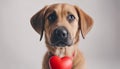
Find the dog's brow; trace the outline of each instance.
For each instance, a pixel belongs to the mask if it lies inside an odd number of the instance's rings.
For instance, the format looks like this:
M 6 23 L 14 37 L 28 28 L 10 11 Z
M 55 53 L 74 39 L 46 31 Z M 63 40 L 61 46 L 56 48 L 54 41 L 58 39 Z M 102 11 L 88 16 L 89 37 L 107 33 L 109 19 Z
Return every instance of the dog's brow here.
M 55 12 L 55 13 L 57 12 L 53 9 L 48 9 L 46 12 L 45 17 L 48 17 L 51 13 Z
M 74 15 L 72 12 L 68 11 L 67 14 L 73 14 Z

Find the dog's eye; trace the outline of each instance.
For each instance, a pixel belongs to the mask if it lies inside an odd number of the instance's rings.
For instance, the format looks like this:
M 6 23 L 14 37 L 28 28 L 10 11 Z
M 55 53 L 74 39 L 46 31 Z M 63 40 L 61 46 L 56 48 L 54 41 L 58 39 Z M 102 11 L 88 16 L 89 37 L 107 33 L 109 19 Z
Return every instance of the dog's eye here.
M 57 18 L 56 13 L 54 12 L 48 16 L 48 20 L 51 22 L 54 22 Z
M 67 16 L 67 20 L 70 22 L 74 21 L 75 17 L 74 15 L 70 14 Z

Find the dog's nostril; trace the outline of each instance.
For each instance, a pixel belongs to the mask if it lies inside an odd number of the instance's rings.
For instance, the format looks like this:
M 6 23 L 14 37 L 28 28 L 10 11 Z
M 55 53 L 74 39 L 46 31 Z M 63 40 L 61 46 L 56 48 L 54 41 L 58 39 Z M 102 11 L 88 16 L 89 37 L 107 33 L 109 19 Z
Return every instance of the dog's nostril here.
M 62 38 L 67 38 L 67 31 L 66 30 L 62 30 L 61 34 Z

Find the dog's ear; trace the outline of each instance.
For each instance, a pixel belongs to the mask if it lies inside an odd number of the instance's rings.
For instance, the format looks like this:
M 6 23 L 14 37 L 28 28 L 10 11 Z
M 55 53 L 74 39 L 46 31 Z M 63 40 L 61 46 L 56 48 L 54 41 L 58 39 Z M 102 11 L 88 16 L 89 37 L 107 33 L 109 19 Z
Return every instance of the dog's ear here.
M 84 39 L 86 35 L 91 29 L 93 25 L 93 21 L 91 17 L 78 7 L 76 5 L 75 8 L 78 14 L 79 20 L 79 28 L 81 31 L 81 32 L 83 39 Z
M 45 20 L 44 16 L 48 6 L 46 6 L 43 8 L 38 12 L 34 15 L 32 17 L 30 21 L 32 26 L 35 31 L 41 35 L 40 38 L 40 42 L 42 40 L 44 29 Z

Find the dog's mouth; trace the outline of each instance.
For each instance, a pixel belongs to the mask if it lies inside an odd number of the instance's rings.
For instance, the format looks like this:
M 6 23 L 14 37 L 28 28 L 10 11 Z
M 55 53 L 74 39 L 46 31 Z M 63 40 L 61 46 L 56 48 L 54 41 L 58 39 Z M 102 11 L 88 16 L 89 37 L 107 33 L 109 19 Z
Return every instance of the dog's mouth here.
M 55 39 L 57 38 L 52 38 L 51 45 L 54 46 L 61 46 L 59 47 L 71 46 L 72 44 L 72 40 L 70 39 L 58 40 Z
M 51 45 L 54 46 L 64 47 L 67 46 L 71 46 L 73 42 L 72 41 L 71 37 L 69 33 L 65 27 L 59 27 L 55 29 L 52 34 L 51 39 Z

